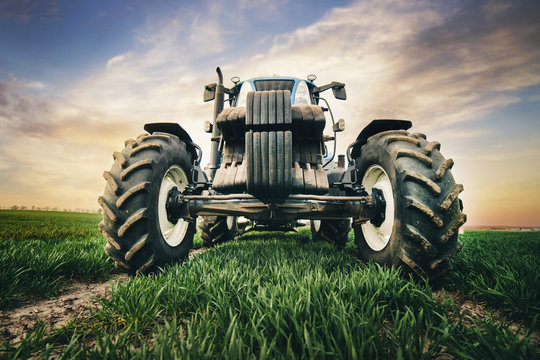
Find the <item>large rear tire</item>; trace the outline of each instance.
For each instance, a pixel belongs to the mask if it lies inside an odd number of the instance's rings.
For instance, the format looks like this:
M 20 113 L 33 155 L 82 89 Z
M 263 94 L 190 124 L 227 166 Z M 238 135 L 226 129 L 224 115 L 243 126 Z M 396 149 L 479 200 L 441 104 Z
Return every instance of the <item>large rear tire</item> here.
M 237 219 L 235 216 L 201 216 L 198 221 L 199 235 L 205 246 L 213 246 L 219 243 L 231 240 L 235 237 L 238 232 Z
M 400 130 L 383 132 L 370 137 L 361 150 L 361 155 L 356 161 L 359 177 L 367 192 L 371 193 L 373 188 L 381 189 L 386 202 L 385 217 L 384 222 L 374 224 L 370 221 L 355 226 L 355 241 L 362 258 L 382 264 L 398 266 L 414 273 L 423 278 L 429 277 L 432 282 L 439 280 L 451 269 L 450 259 L 460 251 L 462 245 L 458 238 L 458 230 L 466 222 L 466 215 L 462 213 L 458 196 L 463 189 L 462 185 L 456 184 L 450 171 L 454 161 L 444 158 L 439 151 L 441 145 L 437 142 L 428 142 L 423 134 L 415 133 Z
M 324 240 L 330 243 L 335 245 L 339 249 L 344 248 L 349 238 L 348 235 L 351 229 L 350 219 L 328 219 L 326 220 L 312 220 L 311 223 L 312 240 L 316 241 L 320 240 Z
M 103 221 L 99 224 L 99 228 L 107 240 L 105 251 L 115 262 L 118 268 L 129 273 L 144 273 L 156 266 L 185 259 L 192 247 L 195 230 L 195 223 L 182 220 L 172 224 L 168 219 L 165 206 L 169 190 L 176 186 L 181 192 L 189 183 L 189 175 L 192 168 L 192 158 L 184 143 L 175 135 L 155 132 L 151 135 L 147 134 L 141 135 L 135 140 L 127 140 L 123 151 L 112 154 L 115 161 L 110 171 L 104 171 L 104 177 L 107 182 L 103 196 L 98 197 L 98 203 L 103 207 Z

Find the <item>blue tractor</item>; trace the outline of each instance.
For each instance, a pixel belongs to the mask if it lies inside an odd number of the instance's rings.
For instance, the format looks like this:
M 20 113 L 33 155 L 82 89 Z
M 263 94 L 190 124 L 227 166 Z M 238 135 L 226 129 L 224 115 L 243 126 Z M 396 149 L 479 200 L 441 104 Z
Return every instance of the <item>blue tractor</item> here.
M 225 88 L 219 67 L 218 82 L 204 86 L 204 101 L 214 101 L 214 119 L 204 123 L 205 131 L 211 133 L 210 164 L 203 170 L 200 165 L 202 150 L 177 123 L 151 123 L 144 126 L 146 133 L 126 141 L 124 149 L 113 154 L 114 162 L 110 171 L 103 172 L 106 183 L 104 194 L 97 199 L 103 210 L 103 220 L 99 226 L 107 241 L 105 250 L 119 268 L 131 273 L 146 272 L 157 266 L 187 258 L 198 226 L 200 238 L 209 246 L 234 238 L 241 231 L 253 229 L 290 230 L 301 219 L 310 220 L 313 239 L 325 239 L 340 248 L 348 241 L 351 228 L 361 257 L 378 263 L 399 267 L 419 277 L 437 281 L 451 269 L 450 259 L 462 248 L 457 233 L 466 220 L 458 195 L 464 188 L 455 182 L 451 173 L 453 161 L 441 156 L 439 142 L 429 141 L 423 133 L 406 131 L 412 126 L 410 121 L 385 119 L 373 121 L 362 130 L 344 154 L 334 160 L 336 135 L 346 127 L 343 120 L 335 121 L 328 102 L 320 95 L 331 88 L 335 99 L 346 100 L 345 83 L 335 82 L 322 86 L 315 85 L 316 76 L 311 75 L 304 79 L 285 77 L 256 78 L 242 81 L 237 77 L 232 77 L 233 87 Z M 323 134 L 327 120 L 332 121 L 332 134 Z M 238 218 L 249 219 L 248 229 L 245 221 L 240 224 Z

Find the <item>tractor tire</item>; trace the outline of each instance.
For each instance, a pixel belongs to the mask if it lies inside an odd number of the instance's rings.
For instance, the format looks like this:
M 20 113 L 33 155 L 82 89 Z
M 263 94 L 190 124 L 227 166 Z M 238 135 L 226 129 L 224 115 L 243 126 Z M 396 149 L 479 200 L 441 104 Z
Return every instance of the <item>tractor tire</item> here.
M 195 223 L 181 220 L 174 224 L 168 220 L 165 205 L 169 190 L 175 186 L 181 191 L 189 184 L 189 176 L 192 166 L 192 157 L 185 144 L 176 135 L 156 132 L 151 135 L 144 134 L 135 139 L 126 140 L 124 150 L 113 154 L 114 162 L 110 171 L 105 171 L 103 175 L 107 182 L 103 196 L 98 197 L 98 202 L 103 209 L 103 219 L 98 228 L 107 240 L 105 251 L 115 262 L 118 269 L 131 274 L 148 272 L 154 267 L 185 259 L 192 247 L 195 230 Z
M 361 155 L 356 161 L 358 176 L 367 192 L 371 194 L 373 187 L 382 190 L 386 202 L 385 217 L 382 223 L 368 221 L 354 226 L 356 243 L 361 257 L 366 260 L 372 260 L 377 263 L 396 266 L 423 278 L 428 278 L 433 283 L 438 282 L 451 268 L 450 259 L 461 250 L 462 245 L 458 238 L 458 230 L 466 222 L 466 215 L 462 213 L 458 195 L 463 189 L 462 185 L 456 184 L 450 171 L 454 160 L 444 158 L 439 151 L 440 143 L 427 141 L 425 135 L 418 133 L 411 134 L 403 130 L 384 132 L 371 136 L 361 150 Z
M 199 235 L 205 246 L 213 246 L 219 243 L 225 242 L 233 239 L 238 232 L 237 218 L 234 216 L 201 216 L 198 221 Z
M 350 219 L 329 219 L 327 220 L 312 220 L 311 222 L 312 240 L 316 241 L 320 240 L 324 240 L 330 243 L 335 245 L 339 249 L 344 248 L 348 240 L 348 235 L 351 229 Z

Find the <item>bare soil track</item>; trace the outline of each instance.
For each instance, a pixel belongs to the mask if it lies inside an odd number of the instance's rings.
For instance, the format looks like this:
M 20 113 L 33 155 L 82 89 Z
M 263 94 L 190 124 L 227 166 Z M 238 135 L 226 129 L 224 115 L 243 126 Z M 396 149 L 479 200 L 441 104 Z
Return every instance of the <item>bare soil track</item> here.
M 104 297 L 110 292 L 111 284 L 115 282 L 120 282 L 126 279 L 128 275 L 118 274 L 113 276 L 108 281 L 100 283 L 93 283 L 75 282 L 62 290 L 60 295 L 55 298 L 38 301 L 29 303 L 18 308 L 5 311 L 0 310 L 0 343 L 13 342 L 17 342 L 21 340 L 25 334 L 34 329 L 40 319 L 45 323 L 49 331 L 62 326 L 66 324 L 69 319 L 77 315 L 88 312 L 90 308 L 97 310 L 100 306 L 97 299 Z M 189 257 L 190 260 L 196 256 L 207 250 L 207 248 L 199 248 L 190 252 Z
M 39 320 L 42 320 L 47 326 L 49 330 L 62 326 L 73 316 L 86 312 L 91 308 L 97 309 L 99 306 L 97 299 L 105 296 L 110 290 L 112 282 L 121 281 L 126 278 L 126 275 L 114 275 L 109 281 L 101 283 L 88 283 L 76 282 L 61 291 L 61 294 L 57 298 L 44 300 L 28 304 L 18 308 L 4 312 L 0 311 L 0 343 L 4 343 L 8 341 L 17 342 L 21 340 L 25 334 L 35 328 Z
M 459 314 L 450 313 L 453 318 L 460 318 L 464 325 L 469 326 L 474 326 L 478 321 L 487 320 L 491 317 L 495 322 L 501 322 L 507 323 L 511 332 L 518 333 L 522 336 L 526 336 L 530 328 L 530 324 L 522 320 L 518 321 L 512 319 L 505 315 L 502 310 L 494 309 L 490 309 L 482 303 L 476 300 L 463 295 L 458 292 L 452 291 L 439 290 L 433 293 L 433 297 L 440 301 L 446 301 L 450 298 L 459 310 Z M 536 352 L 540 354 L 540 330 L 537 329 L 531 333 L 529 338 L 532 346 L 536 348 Z

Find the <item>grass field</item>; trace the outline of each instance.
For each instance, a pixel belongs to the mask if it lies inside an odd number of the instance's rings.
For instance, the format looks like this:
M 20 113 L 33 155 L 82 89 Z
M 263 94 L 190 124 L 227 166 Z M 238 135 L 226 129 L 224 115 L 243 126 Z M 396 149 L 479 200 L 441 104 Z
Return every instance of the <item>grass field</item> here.
M 493 307 L 501 309 L 513 317 L 527 319 L 532 319 L 540 314 L 540 232 L 467 231 L 462 238 L 465 245 L 462 251 L 453 262 L 454 270 L 446 281 L 445 288 L 454 289 L 485 301 Z
M 536 358 L 537 350 L 524 333 L 516 334 L 507 323 L 494 319 L 474 320 L 462 318 L 451 300 L 441 301 L 426 284 L 420 284 L 400 276 L 399 272 L 356 260 L 352 242 L 341 252 L 328 244 L 310 241 L 309 229 L 301 229 L 298 234 L 252 233 L 203 253 L 190 261 L 168 267 L 150 276 L 139 276 L 112 286 L 110 299 L 101 299 L 102 309 L 77 317 L 63 327 L 46 334 L 44 326 L 38 326 L 20 343 L 4 345 L 0 357 L 59 356 L 65 358 L 259 358 L 390 358 L 423 359 L 445 356 L 463 359 L 506 358 Z M 32 286 L 26 286 L 29 272 L 43 274 L 38 282 L 62 284 L 71 279 L 105 279 L 115 270 L 102 253 L 103 242 L 97 230 L 98 216 L 87 214 L 12 212 L 0 211 L 1 250 L 0 271 L 2 298 L 7 306 L 14 306 L 18 299 L 36 295 Z M 540 252 L 540 233 L 513 233 L 476 231 L 463 234 L 464 250 L 455 259 L 454 271 L 443 285 L 445 289 L 485 302 L 489 308 L 503 310 L 510 317 L 524 319 L 528 327 L 535 329 L 540 306 L 537 256 Z M 17 236 L 17 216 L 25 219 L 24 236 Z M 48 224 L 63 237 L 50 236 L 39 224 Z M 4 284 L 10 275 L 19 280 L 12 288 Z M 10 267 L 15 261 L 22 270 L 12 273 Z M 49 274 L 56 264 L 61 271 Z M 35 225 L 35 235 L 29 230 Z M 49 270 L 41 271 L 45 263 Z M 32 251 L 40 244 L 40 251 Z
M 101 215 L 94 214 L 28 211 L 0 211 L 0 309 L 14 306 L 21 300 L 31 297 L 43 297 L 55 294 L 72 279 L 92 281 L 109 279 L 114 267 L 102 250 L 105 243 L 96 227 Z
M 9 211 L 1 210 L 0 215 L 0 309 L 12 307 L 29 298 L 41 298 L 54 295 L 72 280 L 93 281 L 105 281 L 115 270 L 113 264 L 103 250 L 106 242 L 97 227 L 102 215 L 82 213 L 28 211 Z M 203 246 L 197 235 L 194 241 L 194 248 Z

